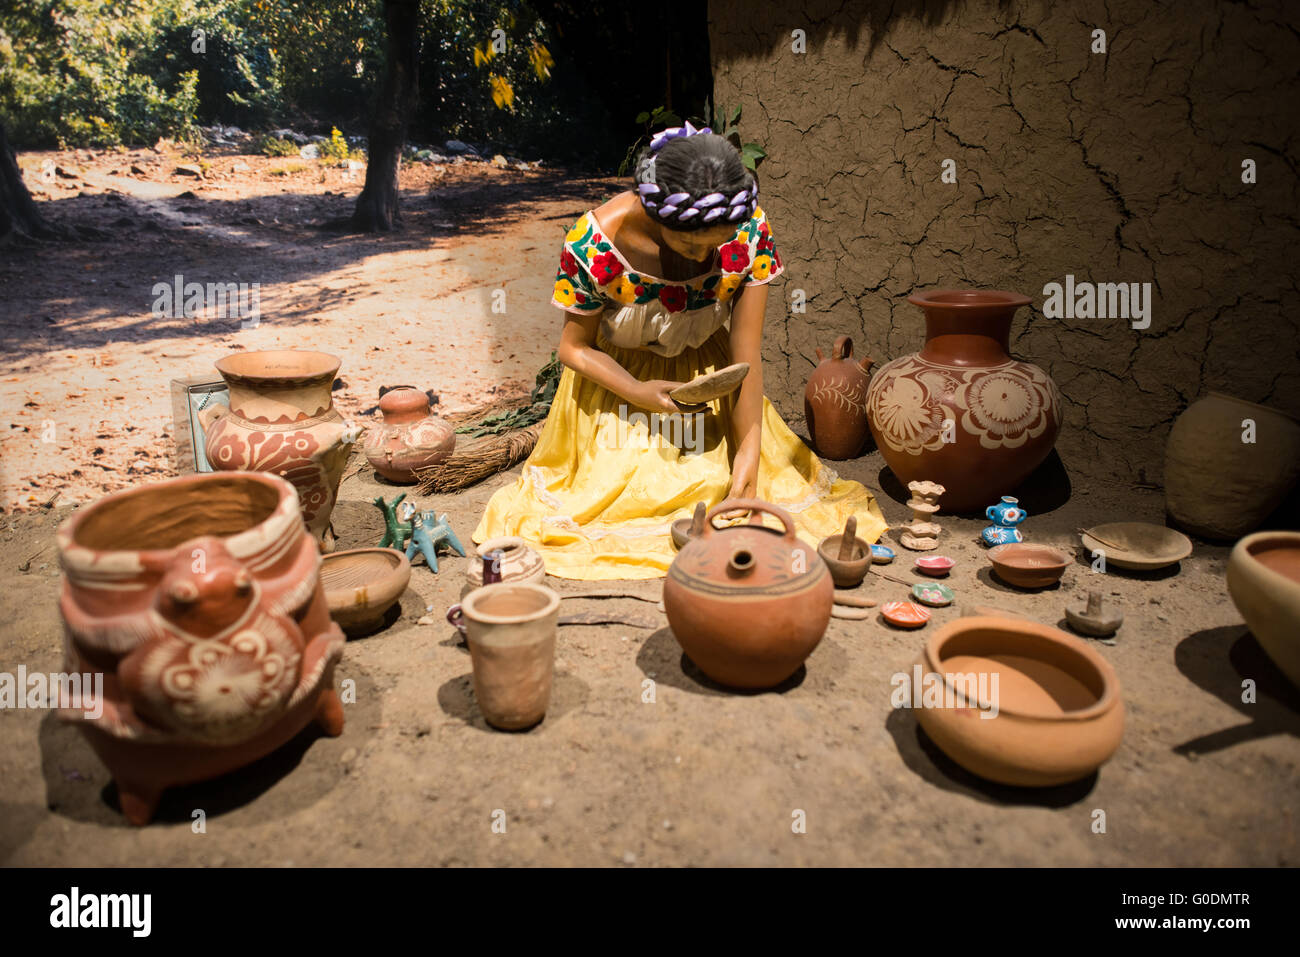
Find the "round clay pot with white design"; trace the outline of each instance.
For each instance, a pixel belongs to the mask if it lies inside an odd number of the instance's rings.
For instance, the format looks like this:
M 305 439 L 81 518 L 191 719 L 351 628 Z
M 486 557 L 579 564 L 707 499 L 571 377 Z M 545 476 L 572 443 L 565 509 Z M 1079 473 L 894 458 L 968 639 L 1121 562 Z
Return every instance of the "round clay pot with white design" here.
M 868 394 L 867 411 L 871 432 L 887 464 L 902 484 L 920 480 L 934 481 L 946 488 L 938 503 L 948 512 L 970 512 L 1013 491 L 1051 452 L 1060 428 L 1062 412 L 1058 389 L 1042 369 L 1009 356 L 1010 325 L 1015 311 L 1032 300 L 1011 292 L 979 290 L 943 290 L 912 295 L 908 300 L 925 311 L 926 341 L 921 351 L 890 361 L 876 372 Z
M 866 400 L 870 383 L 869 371 L 873 363 L 871 357 L 853 360 L 853 341 L 847 336 L 841 336 L 834 341 L 831 357 L 824 357 L 820 349 L 815 350 L 820 363 L 810 376 L 805 393 L 805 416 L 811 439 L 818 454 L 827 459 L 842 460 L 854 458 L 861 454 L 869 436 L 866 408 Z
M 417 389 L 404 387 L 390 390 L 381 397 L 379 407 L 383 417 L 383 424 L 369 428 L 364 444 L 365 455 L 375 471 L 390 481 L 401 484 L 410 484 L 417 481 L 416 471 L 444 462 L 453 452 L 456 442 L 455 432 L 449 424 L 430 412 L 429 396 Z

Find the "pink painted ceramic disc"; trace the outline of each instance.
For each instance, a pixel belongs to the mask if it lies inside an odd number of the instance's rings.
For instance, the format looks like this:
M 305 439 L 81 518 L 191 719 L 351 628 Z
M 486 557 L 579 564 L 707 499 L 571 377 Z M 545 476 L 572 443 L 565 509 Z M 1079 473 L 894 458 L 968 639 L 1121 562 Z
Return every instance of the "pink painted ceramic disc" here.
M 881 608 L 881 613 L 887 622 L 900 628 L 918 628 L 924 625 L 931 617 L 930 612 L 920 605 L 907 601 L 892 601 L 884 604 Z
M 947 575 L 955 564 L 954 560 L 946 556 L 916 557 L 914 564 L 918 571 L 933 577 L 941 577 Z

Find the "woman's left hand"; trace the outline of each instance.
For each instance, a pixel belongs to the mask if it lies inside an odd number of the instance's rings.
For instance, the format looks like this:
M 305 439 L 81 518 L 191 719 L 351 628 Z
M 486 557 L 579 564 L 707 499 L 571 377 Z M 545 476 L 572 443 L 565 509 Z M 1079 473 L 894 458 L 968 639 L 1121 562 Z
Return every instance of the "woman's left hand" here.
M 742 442 L 733 461 L 731 484 L 728 495 L 729 498 L 756 498 L 760 450 L 758 441 Z

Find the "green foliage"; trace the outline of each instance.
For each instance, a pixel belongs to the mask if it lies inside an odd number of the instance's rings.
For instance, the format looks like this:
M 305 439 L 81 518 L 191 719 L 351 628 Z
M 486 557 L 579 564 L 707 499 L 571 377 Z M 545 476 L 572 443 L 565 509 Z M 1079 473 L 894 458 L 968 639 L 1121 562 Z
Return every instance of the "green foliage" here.
M 365 154 L 358 150 L 351 150 L 345 138 L 337 127 L 332 127 L 330 138 L 318 144 L 318 157 L 324 163 L 345 164 L 348 159 L 363 159 Z
M 527 404 L 516 408 L 489 414 L 469 424 L 457 428 L 455 432 L 476 437 L 500 434 L 529 426 L 544 419 L 548 414 L 564 369 L 553 350 L 550 360 L 538 373 Z
M 730 113 L 724 108 L 710 109 L 710 116 L 706 118 L 691 118 L 692 125 L 702 128 L 706 127 L 729 141 L 737 149 L 746 168 L 754 172 L 767 154 L 757 142 L 743 143 L 738 126 L 743 107 L 737 105 Z M 635 123 L 642 125 L 642 133 L 628 149 L 618 169 L 618 176 L 629 175 L 641 150 L 652 139 L 654 134 L 663 129 L 682 125 L 682 120 L 676 113 L 661 106 L 649 111 L 643 111 L 636 116 Z
M 724 106 L 713 110 L 712 121 L 703 123 L 728 140 L 741 154 L 742 163 L 751 171 L 755 171 L 767 154 L 759 144 L 754 142 L 743 143 L 738 127 L 743 107 L 737 105 L 729 114 Z
M 289 140 L 268 135 L 264 135 L 256 140 L 254 146 L 255 150 L 269 157 L 282 157 L 294 155 L 298 155 L 299 151 L 298 146 Z
M 629 175 L 641 150 L 652 138 L 654 133 L 666 127 L 680 126 L 682 122 L 678 115 L 665 107 L 659 106 L 650 111 L 643 111 L 636 116 L 635 122 L 642 126 L 642 133 L 628 149 L 618 169 L 618 176 Z

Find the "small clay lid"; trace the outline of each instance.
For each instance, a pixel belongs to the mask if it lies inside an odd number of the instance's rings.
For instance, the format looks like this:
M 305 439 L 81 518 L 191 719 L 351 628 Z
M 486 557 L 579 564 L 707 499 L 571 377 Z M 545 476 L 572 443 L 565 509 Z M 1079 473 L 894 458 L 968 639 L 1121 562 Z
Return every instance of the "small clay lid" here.
M 379 409 L 386 419 L 405 419 L 422 417 L 428 413 L 430 406 L 428 396 L 423 392 L 414 388 L 397 388 L 386 393 L 380 398 Z

